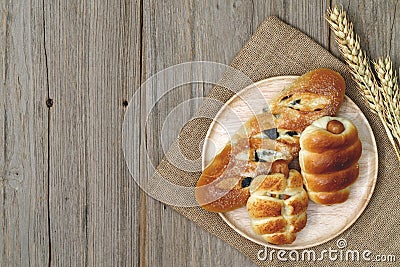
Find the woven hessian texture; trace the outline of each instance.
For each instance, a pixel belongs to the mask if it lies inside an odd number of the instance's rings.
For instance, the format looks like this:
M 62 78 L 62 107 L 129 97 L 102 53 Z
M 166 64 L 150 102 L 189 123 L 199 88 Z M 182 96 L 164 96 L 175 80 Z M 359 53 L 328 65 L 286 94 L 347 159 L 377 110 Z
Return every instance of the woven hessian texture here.
M 364 103 L 346 67 L 343 63 L 314 41 L 296 29 L 284 23 L 275 17 L 268 17 L 258 28 L 254 34 L 234 59 L 231 66 L 241 71 L 248 76 L 255 82 L 269 77 L 287 75 L 301 75 L 315 68 L 324 67 L 338 71 L 345 78 L 347 85 L 346 93 L 361 109 L 367 118 L 373 130 L 377 141 L 379 156 L 379 169 L 376 187 L 371 200 L 364 212 L 354 224 L 340 236 L 324 244 L 312 248 L 319 256 L 322 250 L 336 247 L 337 238 L 345 238 L 348 244 L 347 248 L 361 251 L 368 249 L 374 254 L 396 254 L 400 250 L 398 218 L 400 218 L 400 198 L 396 196 L 399 188 L 400 168 L 393 149 L 377 116 L 371 113 Z M 177 207 L 172 208 L 203 228 L 237 249 L 259 265 L 277 265 L 294 266 L 309 265 L 311 262 L 279 262 L 275 256 L 273 261 L 261 261 L 257 259 L 257 252 L 264 247 L 247 240 L 229 227 L 218 214 L 207 212 L 198 207 L 189 208 Z M 211 119 L 197 119 L 186 124 L 175 143 L 185 155 L 193 159 L 200 157 L 198 145 L 204 138 L 211 122 Z M 184 186 L 195 186 L 200 173 L 182 171 L 172 165 L 165 158 L 158 167 L 156 173 L 169 180 Z M 232 96 L 232 92 L 216 85 L 211 91 L 208 97 L 225 102 Z M 366 265 L 365 261 L 355 262 L 347 261 L 333 261 L 327 260 L 313 262 L 315 266 L 343 266 Z M 176 153 L 169 150 L 170 155 Z

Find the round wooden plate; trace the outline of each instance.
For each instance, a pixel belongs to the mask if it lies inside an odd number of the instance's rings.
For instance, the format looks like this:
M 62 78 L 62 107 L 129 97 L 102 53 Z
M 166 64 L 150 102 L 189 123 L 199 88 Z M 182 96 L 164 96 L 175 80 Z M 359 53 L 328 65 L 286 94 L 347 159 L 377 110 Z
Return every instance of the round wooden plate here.
M 360 174 L 357 180 L 351 187 L 350 197 L 345 203 L 328 206 L 317 205 L 310 200 L 307 212 L 308 219 L 306 227 L 298 233 L 294 243 L 287 245 L 273 245 L 268 243 L 252 231 L 246 206 L 220 215 L 226 223 L 241 235 L 259 244 L 279 249 L 304 249 L 324 243 L 336 237 L 352 225 L 363 212 L 371 197 L 376 183 L 378 168 L 378 157 L 376 143 L 373 133 L 367 120 L 361 111 L 351 99 L 346 96 L 338 116 L 348 118 L 356 125 L 363 148 L 361 157 L 359 161 Z M 255 114 L 260 112 L 264 106 L 284 88 L 293 82 L 299 76 L 279 76 L 260 81 L 242 90 L 228 101 L 217 114 L 208 131 L 203 148 L 203 168 L 209 164 L 214 157 L 225 145 L 242 124 Z

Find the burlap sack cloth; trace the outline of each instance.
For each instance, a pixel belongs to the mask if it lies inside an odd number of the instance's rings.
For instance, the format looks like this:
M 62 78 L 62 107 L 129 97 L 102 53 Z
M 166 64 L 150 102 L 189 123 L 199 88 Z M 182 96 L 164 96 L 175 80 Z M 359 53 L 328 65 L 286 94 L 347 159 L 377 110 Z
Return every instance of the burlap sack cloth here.
M 326 50 L 304 34 L 274 17 L 269 17 L 260 25 L 255 33 L 234 59 L 231 66 L 241 71 L 247 75 L 255 82 L 269 77 L 285 75 L 301 75 L 310 70 L 321 67 L 330 68 L 339 72 L 345 78 L 347 85 L 346 93 L 361 109 L 367 118 L 373 130 L 377 141 L 379 154 L 379 170 L 377 184 L 370 203 L 359 219 L 346 231 L 340 236 L 326 243 L 313 248 L 318 256 L 325 249 L 337 249 L 336 242 L 338 238 L 345 238 L 348 244 L 346 248 L 362 251 L 366 249 L 370 250 L 374 254 L 394 254 L 400 262 L 400 256 L 398 252 L 400 248 L 400 229 L 399 225 L 400 213 L 400 198 L 398 194 L 400 187 L 400 168 L 393 149 L 377 116 L 371 113 L 364 103 L 345 65 Z M 183 215 L 237 249 L 259 265 L 273 265 L 298 266 L 309 262 L 289 262 L 273 261 L 261 261 L 257 259 L 257 252 L 264 248 L 244 238 L 233 230 L 216 214 L 205 211 L 199 207 L 188 208 L 178 207 L 171 207 Z M 188 123 L 181 132 L 176 142 L 185 156 L 192 158 L 197 158 L 201 156 L 197 148 L 199 143 L 204 137 L 211 122 L 209 119 L 196 119 Z M 200 174 L 179 170 L 164 158 L 157 169 L 156 174 L 185 186 L 194 186 Z M 219 86 L 215 86 L 211 91 L 208 97 L 226 102 L 234 93 Z M 323 261 L 316 261 L 312 265 L 323 266 L 354 266 L 355 262 L 330 261 L 327 259 Z M 360 260 L 359 264 L 366 265 L 365 261 Z M 202 106 L 206 109 L 211 108 Z

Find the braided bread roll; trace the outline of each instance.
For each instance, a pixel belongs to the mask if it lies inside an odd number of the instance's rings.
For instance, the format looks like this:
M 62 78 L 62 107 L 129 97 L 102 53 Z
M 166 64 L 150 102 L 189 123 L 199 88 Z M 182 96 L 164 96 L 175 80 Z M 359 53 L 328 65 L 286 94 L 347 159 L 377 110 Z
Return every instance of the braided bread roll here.
M 255 178 L 250 187 L 250 197 L 247 202 L 247 209 L 251 220 L 251 224 L 254 232 L 262 236 L 268 242 L 274 244 L 291 244 L 296 238 L 296 233 L 305 227 L 307 219 L 306 210 L 308 206 L 308 197 L 306 192 L 303 187 L 302 176 L 297 170 L 291 169 L 287 179 L 283 173 L 276 173 L 268 175 L 261 175 Z
M 300 138 L 300 144 L 301 148 L 299 156 L 299 160 L 305 185 L 310 199 L 316 203 L 321 204 L 328 205 L 345 202 L 348 198 L 350 193 L 350 187 L 356 180 L 359 174 L 359 170 L 358 161 L 362 152 L 362 146 L 358 136 L 358 131 L 351 121 L 344 118 L 326 116 L 317 120 L 304 130 Z

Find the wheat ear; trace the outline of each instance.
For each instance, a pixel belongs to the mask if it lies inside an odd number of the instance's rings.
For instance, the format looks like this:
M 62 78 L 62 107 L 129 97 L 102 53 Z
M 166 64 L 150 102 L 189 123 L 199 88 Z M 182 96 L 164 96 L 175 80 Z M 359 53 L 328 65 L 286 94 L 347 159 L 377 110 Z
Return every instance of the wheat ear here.
M 389 57 L 374 62 L 374 68 L 378 77 L 376 78 L 372 71 L 369 58 L 361 48 L 358 35 L 354 32 L 352 23 L 348 20 L 346 12 L 343 9 L 336 6 L 332 9 L 328 9 L 326 19 L 335 35 L 337 44 L 342 55 L 348 65 L 354 81 L 357 83 L 359 91 L 371 111 L 378 115 L 383 125 L 397 156 L 400 162 L 400 98 L 399 87 L 397 81 L 397 74 L 393 71 L 392 62 Z

